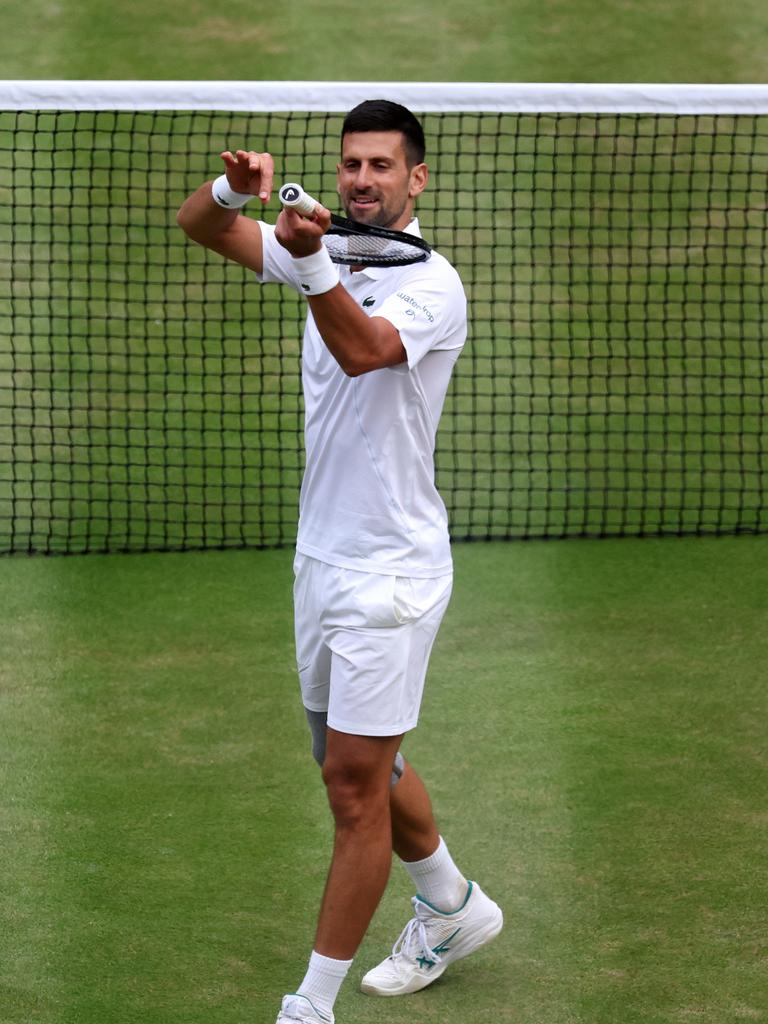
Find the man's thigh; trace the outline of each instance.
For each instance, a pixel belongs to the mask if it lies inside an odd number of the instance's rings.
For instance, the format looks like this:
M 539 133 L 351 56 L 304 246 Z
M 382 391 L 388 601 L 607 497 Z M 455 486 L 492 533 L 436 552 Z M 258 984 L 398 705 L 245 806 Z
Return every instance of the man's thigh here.
M 295 594 L 297 657 L 304 705 L 311 711 L 327 712 L 329 727 L 353 735 L 394 736 L 416 727 L 430 653 L 450 597 L 452 580 L 450 576 L 424 580 L 365 573 L 330 566 L 297 556 Z

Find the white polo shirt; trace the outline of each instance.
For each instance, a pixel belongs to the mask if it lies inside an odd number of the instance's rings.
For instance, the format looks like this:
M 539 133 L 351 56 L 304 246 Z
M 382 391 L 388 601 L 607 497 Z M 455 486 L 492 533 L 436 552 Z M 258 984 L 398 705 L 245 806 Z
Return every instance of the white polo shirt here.
M 407 363 L 353 377 L 346 376 L 323 342 L 310 309 L 303 335 L 302 376 L 305 404 L 306 467 L 301 490 L 297 551 L 321 561 L 346 568 L 385 574 L 427 578 L 448 574 L 452 567 L 446 509 L 435 487 L 433 457 L 436 432 L 450 376 L 466 338 L 466 299 L 459 275 L 445 258 L 434 251 L 426 262 L 398 268 L 368 268 L 356 272 L 340 267 L 340 282 L 368 316 L 384 316 L 398 331 L 407 355 Z M 273 226 L 261 222 L 264 257 L 262 281 L 284 283 L 300 291 L 290 255 L 275 239 Z M 407 230 L 420 234 L 415 219 Z

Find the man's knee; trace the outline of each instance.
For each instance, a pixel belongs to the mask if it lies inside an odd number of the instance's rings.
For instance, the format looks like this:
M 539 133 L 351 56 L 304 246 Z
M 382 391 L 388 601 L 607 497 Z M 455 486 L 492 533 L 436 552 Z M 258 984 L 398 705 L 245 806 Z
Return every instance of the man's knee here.
M 327 713 L 314 711 L 304 708 L 310 729 L 312 746 L 312 756 L 322 769 L 326 760 L 327 740 Z M 405 761 L 399 750 L 395 756 L 390 779 L 390 787 L 394 787 L 399 781 L 403 774 L 405 767 Z
M 401 737 L 374 737 L 341 733 L 329 728 L 327 753 L 323 767 L 323 778 L 337 827 L 375 827 L 388 821 L 392 767 Z
M 358 827 L 381 818 L 389 804 L 389 791 L 381 782 L 381 773 L 361 771 L 359 766 L 327 757 L 323 767 L 322 774 L 330 807 L 337 826 L 351 828 Z

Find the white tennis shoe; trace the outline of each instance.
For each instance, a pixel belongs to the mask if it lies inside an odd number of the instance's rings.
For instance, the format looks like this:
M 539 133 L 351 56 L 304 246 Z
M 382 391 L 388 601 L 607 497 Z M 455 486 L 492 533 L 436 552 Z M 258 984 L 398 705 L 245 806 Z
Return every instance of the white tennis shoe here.
M 393 996 L 413 993 L 426 987 L 440 977 L 451 963 L 469 955 L 498 935 L 503 926 L 502 910 L 474 882 L 469 882 L 469 890 L 463 906 L 453 913 L 442 913 L 417 896 L 412 899 L 415 915 L 402 932 L 388 958 L 365 975 L 361 984 L 362 991 L 368 994 L 383 996 Z
M 276 1024 L 334 1024 L 334 1015 L 328 1016 L 317 1010 L 309 999 L 297 994 L 289 994 L 283 998 L 281 1010 L 277 1018 Z

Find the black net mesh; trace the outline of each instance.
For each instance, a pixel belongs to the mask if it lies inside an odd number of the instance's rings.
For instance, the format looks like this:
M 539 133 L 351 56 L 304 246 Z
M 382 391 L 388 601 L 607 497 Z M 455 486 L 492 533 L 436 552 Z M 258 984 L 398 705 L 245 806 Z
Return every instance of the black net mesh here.
M 534 115 L 424 114 L 432 182 L 418 205 L 423 234 L 461 271 L 470 301 L 470 337 L 449 392 L 438 442 L 438 479 L 456 539 L 758 532 L 767 528 L 768 453 L 766 361 L 768 118 L 758 116 Z M 270 148 L 284 180 L 295 180 L 335 210 L 335 172 L 341 116 L 304 113 L 247 115 L 204 112 L 3 112 L 0 123 L 0 551 L 83 552 L 282 545 L 294 541 L 302 457 L 299 345 L 306 306 L 290 291 L 257 285 L 247 272 L 188 242 L 175 224 L 175 212 L 186 195 L 221 171 L 217 155 L 224 148 Z

